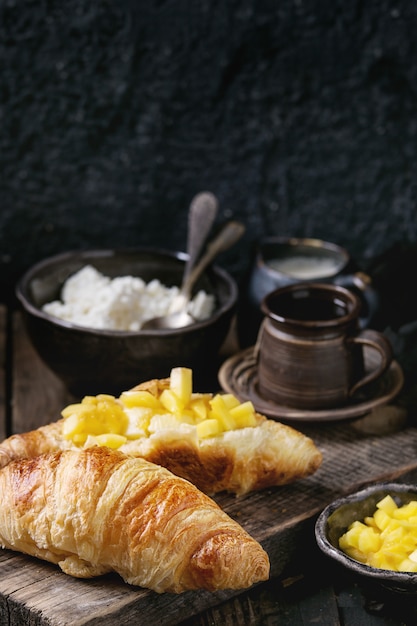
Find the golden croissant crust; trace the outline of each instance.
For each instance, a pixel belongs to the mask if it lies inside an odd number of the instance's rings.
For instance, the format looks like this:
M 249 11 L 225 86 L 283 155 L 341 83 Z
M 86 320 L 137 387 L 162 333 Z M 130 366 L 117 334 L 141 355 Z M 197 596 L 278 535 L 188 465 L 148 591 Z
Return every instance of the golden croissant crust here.
M 269 559 L 262 547 L 212 500 L 187 481 L 176 476 L 164 468 L 104 447 L 95 447 L 79 451 L 69 450 L 11 462 L 0 470 L 0 542 L 2 547 L 20 551 L 56 564 L 67 574 L 82 578 L 117 572 L 127 583 L 148 588 L 158 592 L 180 593 L 186 590 L 200 589 L 213 590 L 246 588 L 269 577 Z
M 126 440 L 118 449 L 128 455 L 139 457 L 165 467 L 177 475 L 189 480 L 206 493 L 211 495 L 221 491 L 226 491 L 240 495 L 256 490 L 287 484 L 314 473 L 321 465 L 322 455 L 310 438 L 289 426 L 255 413 L 252 407 L 252 425 L 224 431 L 214 436 L 199 438 L 194 434 L 196 429 L 185 423 L 160 429 L 150 435 Z M 0 467 L 15 459 L 35 456 L 41 453 L 69 449 L 82 449 L 83 444 L 78 445 L 65 435 L 65 418 L 36 430 L 11 436 L 0 444 Z M 160 398 L 162 393 L 169 388 L 169 378 L 142 383 L 129 392 L 148 392 L 153 398 Z M 111 411 L 122 412 L 120 400 L 107 396 L 97 396 L 97 398 L 87 398 L 88 402 L 101 398 L 105 404 L 110 398 L 113 402 L 110 414 L 114 422 L 114 417 Z M 89 409 L 87 405 L 77 405 L 78 409 Z

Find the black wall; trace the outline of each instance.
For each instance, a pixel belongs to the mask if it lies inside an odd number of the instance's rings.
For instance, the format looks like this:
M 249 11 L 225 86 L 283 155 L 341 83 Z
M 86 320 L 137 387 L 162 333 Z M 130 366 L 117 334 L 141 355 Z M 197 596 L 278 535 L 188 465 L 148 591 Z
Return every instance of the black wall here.
M 253 245 L 265 234 L 323 237 L 345 246 L 363 263 L 402 241 L 417 242 L 416 181 L 417 119 L 417 3 L 388 0 L 274 0 L 256 2 L 252 0 L 97 0 L 0 0 L 0 203 L 0 274 L 2 299 L 8 298 L 20 274 L 37 259 L 71 248 L 155 245 L 173 249 L 185 247 L 187 207 L 194 193 L 206 188 L 217 194 L 221 205 L 219 220 L 233 216 L 247 223 L 246 236 L 235 249 L 225 254 L 222 263 L 239 279 L 245 274 Z

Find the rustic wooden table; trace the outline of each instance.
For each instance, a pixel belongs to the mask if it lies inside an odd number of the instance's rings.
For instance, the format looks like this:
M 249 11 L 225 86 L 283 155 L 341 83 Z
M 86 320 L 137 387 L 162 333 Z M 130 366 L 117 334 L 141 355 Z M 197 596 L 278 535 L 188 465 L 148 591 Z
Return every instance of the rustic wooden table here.
M 313 530 L 316 514 L 337 495 L 376 480 L 397 478 L 417 482 L 417 428 L 402 420 L 404 413 L 402 409 L 394 415 L 402 416 L 400 422 L 393 421 L 391 412 L 380 432 L 373 432 L 362 419 L 352 425 L 326 426 L 311 432 L 324 452 L 325 461 L 316 476 L 295 486 L 273 491 L 235 503 L 220 495 L 219 502 L 263 543 L 271 555 L 272 575 L 269 581 L 239 595 L 185 594 L 180 600 L 134 589 L 112 578 L 96 583 L 73 581 L 50 565 L 6 550 L 0 554 L 0 625 L 56 626 L 98 624 L 140 625 L 177 624 L 184 626 L 290 625 L 311 624 L 354 626 L 372 625 L 413 626 L 417 623 L 417 603 L 414 596 L 387 593 L 380 587 L 359 581 L 324 558 L 315 546 Z M 57 419 L 62 408 L 74 399 L 36 355 L 26 335 L 20 314 L 0 306 L 0 440 L 12 433 L 25 431 Z

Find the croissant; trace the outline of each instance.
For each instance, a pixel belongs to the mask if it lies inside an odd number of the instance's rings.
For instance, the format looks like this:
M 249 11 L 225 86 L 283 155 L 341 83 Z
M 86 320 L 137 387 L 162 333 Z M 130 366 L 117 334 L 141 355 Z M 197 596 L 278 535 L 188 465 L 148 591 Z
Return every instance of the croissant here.
M 164 468 L 104 447 L 95 447 L 80 451 L 63 451 L 12 462 L 0 470 L 0 491 L 2 503 L 0 511 L 0 543 L 2 547 L 22 552 L 56 564 L 67 574 L 84 579 L 116 571 L 127 583 L 151 589 L 158 593 L 203 589 L 212 591 L 224 589 L 242 589 L 269 578 L 269 557 L 259 543 L 213 501 L 189 482 L 174 475 Z
M 293 428 L 254 412 L 252 407 L 252 426 L 233 429 L 211 436 L 200 438 L 196 437 L 196 428 L 190 424 L 162 419 L 162 425 L 150 435 L 131 439 L 124 439 L 118 450 L 132 456 L 136 456 L 165 467 L 177 475 L 191 481 L 201 490 L 210 495 L 225 491 L 241 495 L 253 491 L 287 484 L 310 475 L 318 469 L 322 462 L 322 455 L 310 438 Z M 65 418 L 27 433 L 16 434 L 3 441 L 0 447 L 0 467 L 17 458 L 32 457 L 44 452 L 75 448 L 80 449 L 80 444 L 65 436 Z M 170 379 L 160 379 L 140 384 L 129 392 L 146 391 L 155 399 L 161 398 L 162 393 L 170 388 Z M 110 411 L 112 420 L 117 411 L 117 419 L 124 420 L 120 406 L 113 406 L 120 401 L 113 398 L 113 405 L 102 410 L 103 414 Z M 88 408 L 94 399 L 100 406 L 109 405 L 111 396 L 97 396 L 97 398 L 87 398 Z M 87 441 L 81 438 L 82 445 L 98 444 L 100 437 L 90 437 Z M 196 394 L 204 396 L 203 400 L 209 402 L 213 400 L 212 394 Z M 83 405 L 77 405 L 74 410 L 83 409 Z M 104 436 L 104 443 L 110 443 L 108 437 Z

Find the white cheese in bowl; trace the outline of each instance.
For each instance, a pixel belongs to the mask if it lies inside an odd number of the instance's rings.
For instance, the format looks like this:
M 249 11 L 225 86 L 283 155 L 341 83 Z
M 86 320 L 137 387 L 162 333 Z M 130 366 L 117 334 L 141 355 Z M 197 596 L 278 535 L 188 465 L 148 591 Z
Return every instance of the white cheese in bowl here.
M 42 308 L 44 312 L 77 325 L 90 328 L 125 331 L 139 331 L 146 320 L 167 314 L 171 302 L 180 292 L 178 286 L 166 287 L 157 278 L 147 283 L 139 277 L 127 276 L 112 278 L 103 275 L 91 265 L 87 265 L 67 279 L 62 288 L 61 299 L 47 303 Z M 189 303 L 188 309 L 195 319 L 199 321 L 206 319 L 212 314 L 215 306 L 214 296 L 200 290 Z

